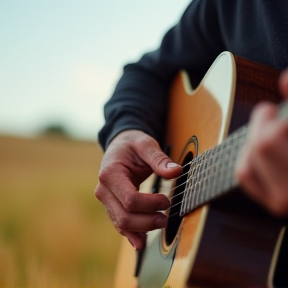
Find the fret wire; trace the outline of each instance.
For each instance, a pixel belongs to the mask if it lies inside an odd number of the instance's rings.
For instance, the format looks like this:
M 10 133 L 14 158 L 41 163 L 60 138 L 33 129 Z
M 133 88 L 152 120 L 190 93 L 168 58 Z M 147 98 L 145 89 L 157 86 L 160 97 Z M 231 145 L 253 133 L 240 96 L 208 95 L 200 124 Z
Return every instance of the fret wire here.
M 171 206 L 170 208 L 166 209 L 167 210 L 168 210 L 178 205 L 183 202 L 184 202 L 185 198 L 184 200 L 180 201 L 177 203 Z M 230 181 L 232 182 L 231 185 L 228 186 L 230 186 L 238 184 L 236 183 L 238 182 L 234 180 L 236 180 L 235 178 L 231 179 L 235 181 Z M 185 190 L 181 192 L 182 194 L 188 191 L 188 190 L 192 190 L 190 189 L 186 190 Z M 211 196 L 217 196 L 217 193 L 214 193 L 216 194 Z M 206 201 L 206 198 L 204 202 L 203 205 Z M 206 177 L 204 178 L 210 178 L 208 177 L 210 176 Z M 200 183 L 202 182 L 198 182 L 196 184 Z M 203 193 L 199 193 L 200 195 Z M 200 202 L 197 204 L 201 204 Z M 192 188 L 195 186 L 190 187 Z
M 234 167 L 239 151 L 242 147 L 241 143 L 245 141 L 245 137 L 240 136 L 246 136 L 247 132 L 247 127 L 245 126 L 232 134 L 219 145 L 206 151 L 183 166 L 184 167 L 190 164 L 191 166 L 188 172 L 175 179 L 179 179 L 185 175 L 191 174 L 187 180 L 176 187 L 172 188 L 170 192 L 183 185 L 183 184 L 192 183 L 189 187 L 176 195 L 172 196 L 170 200 L 187 192 L 188 196 L 181 201 L 173 205 L 169 208 L 167 210 L 172 208 L 184 202 L 184 200 L 192 206 L 207 202 L 208 198 L 217 196 L 222 188 L 228 186 L 225 190 L 234 183 L 237 184 L 237 179 L 232 176 L 232 171 L 231 166 Z M 211 170 L 217 165 L 225 169 L 222 173 L 217 169 Z M 234 154 L 233 157 L 225 156 L 228 152 Z M 217 186 L 212 184 L 218 178 Z M 199 182 L 199 178 L 204 173 L 204 177 Z M 210 195 L 204 195 L 204 191 L 208 191 Z M 207 167 L 207 162 L 209 159 L 211 164 Z M 232 145 L 237 139 L 236 147 Z M 204 162 L 205 169 L 200 168 Z M 217 174 L 221 173 L 220 177 L 216 178 Z M 222 162 L 218 162 L 219 156 Z M 186 211 L 186 207 L 183 208 L 184 212 Z M 194 199 L 196 203 L 191 203 Z M 212 172 L 208 173 L 206 172 L 212 170 Z M 195 183 L 192 182 L 196 179 Z M 221 163 L 225 163 L 222 166 Z M 187 197 L 189 201 L 186 201 Z M 200 194 L 200 199 L 198 198 Z
M 191 164 L 193 160 L 190 161 L 183 166 L 181 167 L 184 168 L 190 164 Z
M 176 195 L 175 195 L 168 199 L 170 200 L 184 193 L 188 190 L 190 189 L 184 189 L 184 190 Z M 186 181 L 179 185 L 173 188 L 168 192 L 170 192 L 176 189 L 177 188 L 178 188 L 184 184 L 188 183 L 189 182 L 187 179 Z M 206 171 L 205 172 L 211 168 L 213 168 L 219 163 L 214 163 L 214 164 L 208 167 L 208 168 L 204 170 L 202 171 Z M 207 179 L 211 176 L 209 175 L 207 176 L 202 178 L 202 180 Z M 186 175 L 191 171 L 188 171 L 188 172 L 182 175 L 182 176 Z M 230 166 L 228 170 L 229 172 L 230 170 Z M 198 175 L 197 173 L 196 175 L 192 175 L 194 176 Z M 213 173 L 209 173 L 207 174 L 211 174 Z M 197 181 L 195 184 L 198 183 Z M 194 185 L 191 186 L 194 187 Z M 235 160 L 237 160 L 236 158 Z M 193 176 L 192 178 L 194 178 Z
M 188 178 L 189 182 L 187 186 L 188 191 L 190 187 L 191 187 L 193 179 L 193 173 L 195 164 L 195 160 L 193 163 L 193 169 L 191 169 L 189 170 L 189 174 Z M 184 198 L 184 200 L 183 201 L 187 199 L 188 200 L 184 202 L 184 206 L 186 203 L 186 205 L 184 208 L 182 204 L 180 210 L 180 211 L 185 208 L 186 208 L 186 207 L 189 203 L 189 199 L 191 195 L 186 193 L 185 194 L 182 199 Z
M 179 179 L 188 173 L 187 171 L 186 173 L 182 174 L 178 177 L 172 179 L 168 179 L 168 180 L 166 178 L 167 182 L 169 180 L 177 180 Z M 182 169 L 186 167 L 188 165 L 192 163 L 192 161 L 189 162 L 182 166 L 180 165 L 182 168 Z
M 186 181 L 177 186 L 176 186 L 169 191 L 169 193 L 176 189 L 180 187 L 188 182 L 188 180 L 186 180 Z M 180 195 L 180 193 L 179 193 L 175 195 L 174 195 L 168 199 L 170 200 L 170 201 Z
M 170 200 L 176 197 L 181 195 L 186 192 L 190 190 L 193 190 L 194 186 L 200 182 L 202 182 L 200 181 L 198 181 L 193 184 L 195 185 L 191 185 L 188 189 L 185 189 L 181 192 L 176 195 L 175 195 L 172 197 L 168 199 Z M 209 179 L 210 175 L 207 176 L 202 178 L 202 181 L 204 180 Z M 177 188 L 184 184 L 188 183 L 189 182 L 188 180 L 183 183 L 177 186 Z M 214 165 L 209 166 L 209 168 L 214 166 L 218 164 L 216 163 L 212 164 Z M 173 188 L 168 192 L 170 192 L 176 188 L 175 186 L 174 188 Z M 172 205 L 170 208 L 167 209 L 169 209 L 173 207 Z M 195 177 L 191 177 L 194 179 L 195 179 Z M 206 171 L 209 169 L 204 170 Z M 189 173 L 188 171 L 186 174 Z M 180 203 L 182 202 L 177 202 Z M 201 194 L 203 194 L 202 192 Z M 176 205 L 178 205 L 177 203 Z
M 179 179 L 188 173 L 189 171 L 185 173 L 180 175 L 181 176 L 171 179 L 168 180 L 178 180 Z M 182 165 L 182 169 L 188 165 L 191 164 L 192 161 L 189 162 L 183 166 Z
M 231 167 L 232 165 L 234 169 L 234 165 L 237 159 L 238 153 L 242 147 L 241 143 L 245 141 L 245 137 L 241 137 L 242 135 L 246 136 L 248 128 L 244 127 L 230 138 L 227 139 L 230 141 L 225 141 L 221 144 L 211 149 L 211 153 L 208 159 L 207 158 L 202 161 L 206 160 L 206 164 L 210 159 L 210 163 L 209 169 L 203 169 L 203 172 L 198 173 L 193 177 L 199 178 L 201 174 L 205 174 L 207 171 L 212 170 L 208 177 L 203 176 L 205 182 L 207 182 L 205 178 L 209 179 L 207 185 L 204 185 L 205 189 L 197 189 L 197 183 L 191 187 L 187 193 L 194 192 L 196 199 L 195 203 L 190 202 L 190 207 L 196 206 L 200 203 L 197 197 L 201 190 L 202 192 L 199 200 L 208 200 L 208 196 L 217 196 L 222 189 L 223 186 L 227 188 L 225 190 L 230 186 L 237 183 L 237 178 L 233 177 L 231 171 L 232 171 Z M 234 153 L 233 157 L 227 157 L 225 152 L 227 152 L 227 145 L 228 147 L 228 152 L 233 154 Z M 222 170 L 216 169 L 211 168 L 215 168 L 215 164 L 222 168 Z M 222 162 L 217 161 L 218 156 L 221 157 Z M 236 147 L 232 145 L 234 141 L 235 144 L 235 140 L 237 140 Z M 213 185 L 217 177 L 217 186 Z M 205 191 L 209 191 L 209 195 L 204 195 Z M 185 214 L 186 209 L 181 207 Z M 200 181 L 198 181 L 198 185 L 202 186 L 201 185 Z M 224 161 L 222 161 L 223 157 L 220 156 L 224 156 Z M 213 157 L 217 153 L 217 157 Z M 223 170 L 223 166 L 226 169 L 226 170 Z M 229 168 L 228 173 L 227 168 Z M 233 150 L 230 148 L 234 148 Z M 237 155 L 235 155 L 237 151 Z M 226 157 L 226 161 L 224 163 Z
M 191 161 L 189 163 L 193 164 L 204 163 L 202 162 L 208 159 L 202 159 L 198 162 L 197 163 L 197 159 L 204 158 L 203 155 L 205 155 L 206 157 L 207 152 L 211 151 L 211 152 L 216 150 L 217 147 L 221 152 L 226 152 L 224 151 L 226 150 L 220 149 L 218 148 L 222 146 L 226 147 L 225 145 L 229 146 L 230 149 L 232 147 L 230 146 L 228 141 L 225 140 L 230 139 L 234 139 L 236 138 L 235 136 L 230 138 L 229 137 L 222 142 L 222 144 L 220 144 L 211 149 L 208 150 L 203 153 L 195 158 Z M 242 138 L 242 133 L 236 136 Z M 242 129 L 241 129 L 241 131 L 245 132 L 244 135 L 246 132 L 246 130 Z M 240 148 L 239 145 L 235 148 Z M 230 135 L 234 135 L 234 133 Z M 220 153 L 222 154 L 224 153 Z M 210 166 L 212 166 L 211 164 Z
M 174 207 L 175 207 L 180 204 L 184 202 L 185 198 L 184 200 L 182 200 L 171 206 L 167 209 L 165 211 L 169 210 Z M 194 185 L 189 188 L 191 189 L 184 189 L 183 191 L 178 194 L 177 195 L 177 196 L 186 192 L 190 190 L 193 190 Z M 196 203 L 196 205 L 203 204 L 209 199 L 205 199 L 202 198 L 200 202 Z M 237 184 L 236 179 L 233 180 L 235 181 L 232 181 L 232 184 Z M 209 175 L 206 177 L 202 179 L 205 180 L 209 178 L 211 176 Z M 217 192 L 214 192 L 214 195 L 210 195 L 210 197 L 213 196 L 217 196 Z M 194 184 L 199 184 L 201 181 L 197 182 Z M 200 195 L 202 195 L 204 194 L 199 192 L 201 191 L 198 191 Z M 202 203 L 200 203 L 204 200 L 206 200 Z M 213 186 L 215 186 L 214 184 Z M 190 202 L 189 200 L 188 202 Z

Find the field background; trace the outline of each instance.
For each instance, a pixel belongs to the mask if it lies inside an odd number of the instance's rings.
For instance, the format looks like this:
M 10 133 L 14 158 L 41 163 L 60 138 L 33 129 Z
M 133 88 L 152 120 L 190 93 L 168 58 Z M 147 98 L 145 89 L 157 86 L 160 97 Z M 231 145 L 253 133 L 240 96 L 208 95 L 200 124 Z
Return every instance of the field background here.
M 0 228 L 0 287 L 87 287 L 108 288 L 112 287 L 117 255 L 121 238 L 110 224 L 103 207 L 94 197 L 94 190 L 97 183 L 97 177 L 102 156 L 102 151 L 96 142 L 84 142 L 58 137 L 42 137 L 30 139 L 0 136 Z

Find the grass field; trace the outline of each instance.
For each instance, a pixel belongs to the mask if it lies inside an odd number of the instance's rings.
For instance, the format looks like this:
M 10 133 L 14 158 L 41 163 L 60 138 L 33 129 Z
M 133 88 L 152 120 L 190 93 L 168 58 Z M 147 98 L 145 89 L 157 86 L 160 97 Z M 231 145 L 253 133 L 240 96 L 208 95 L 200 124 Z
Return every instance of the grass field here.
M 97 178 L 102 152 L 98 145 L 92 142 L 83 142 L 54 137 L 44 137 L 33 139 L 26 139 L 1 136 L 0 141 L 0 191 L 1 195 L 0 206 L 0 287 L 87 287 L 108 288 L 112 287 L 114 273 L 119 245 L 121 239 L 108 220 L 103 207 L 94 197 L 94 189 L 97 183 Z

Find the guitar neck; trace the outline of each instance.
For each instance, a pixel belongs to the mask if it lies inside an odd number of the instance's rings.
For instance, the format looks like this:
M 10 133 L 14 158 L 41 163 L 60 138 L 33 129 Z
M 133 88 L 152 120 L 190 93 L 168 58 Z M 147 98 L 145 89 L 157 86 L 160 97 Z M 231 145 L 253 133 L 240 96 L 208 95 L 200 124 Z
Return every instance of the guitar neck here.
M 237 159 L 241 149 L 246 141 L 248 130 L 248 126 L 246 125 L 237 130 L 226 138 L 222 143 L 207 151 L 192 160 L 188 173 L 187 182 L 184 193 L 183 201 L 181 205 L 180 214 L 181 217 L 193 211 L 202 205 L 208 203 L 214 199 L 227 193 L 237 186 L 238 182 L 234 172 Z M 283 120 L 288 120 L 288 103 L 284 103 L 280 106 L 279 113 L 279 118 Z
M 243 126 L 228 137 L 224 142 L 196 157 L 192 160 L 187 179 L 187 183 L 185 188 L 183 200 L 180 211 L 180 217 L 193 211 L 200 206 L 209 202 L 216 198 L 229 192 L 233 187 L 237 185 L 237 181 L 234 175 L 234 170 L 237 158 L 241 148 L 245 142 L 248 130 L 247 126 Z

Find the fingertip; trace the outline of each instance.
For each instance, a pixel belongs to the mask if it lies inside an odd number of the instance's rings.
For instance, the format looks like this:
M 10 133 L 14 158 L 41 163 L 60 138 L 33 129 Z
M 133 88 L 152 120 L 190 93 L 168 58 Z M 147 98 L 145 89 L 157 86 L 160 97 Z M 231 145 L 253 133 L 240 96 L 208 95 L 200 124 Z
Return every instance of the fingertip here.
M 129 238 L 127 237 L 128 240 L 132 246 L 135 251 L 139 251 L 143 250 L 146 244 L 146 240 L 147 236 L 145 233 L 133 233 L 134 235 L 132 236 L 131 234 Z
M 275 117 L 276 114 L 277 116 L 278 110 L 278 106 L 274 104 L 267 101 L 263 101 L 258 104 L 257 104 L 253 110 L 251 115 L 251 119 L 254 120 L 254 126 L 256 122 L 257 123 L 257 128 L 260 122 L 261 123 Z
M 167 217 L 163 214 L 162 215 L 158 215 L 160 216 L 156 218 L 154 222 L 155 226 L 157 229 L 161 228 L 165 228 L 167 225 L 167 221 L 168 221 Z
M 132 246 L 135 251 L 136 249 L 136 248 L 133 242 L 133 241 L 128 238 L 127 239 Z
M 165 166 L 162 166 L 162 172 L 160 176 L 161 176 L 166 179 L 171 179 L 179 176 L 182 172 L 182 166 L 176 163 L 172 162 L 167 162 Z

